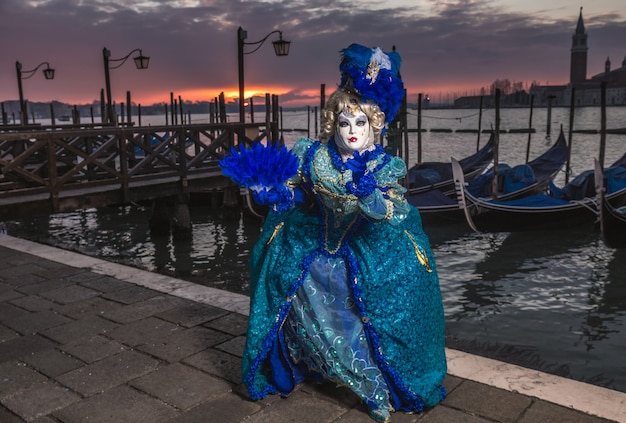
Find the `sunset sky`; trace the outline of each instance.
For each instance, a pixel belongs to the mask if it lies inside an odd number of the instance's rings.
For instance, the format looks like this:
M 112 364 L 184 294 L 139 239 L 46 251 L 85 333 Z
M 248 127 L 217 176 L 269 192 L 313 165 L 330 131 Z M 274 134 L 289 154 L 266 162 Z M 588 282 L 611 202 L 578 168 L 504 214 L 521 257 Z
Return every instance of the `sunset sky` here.
M 248 33 L 247 42 L 258 41 L 274 29 L 281 30 L 285 39 L 292 42 L 289 57 L 275 57 L 271 44 L 275 34 L 256 52 L 245 56 L 246 97 L 256 93 L 279 94 L 282 106 L 319 104 L 320 84 L 326 84 L 327 96 L 338 84 L 339 50 L 354 42 L 390 50 L 394 44 L 403 59 L 401 72 L 412 103 L 420 92 L 435 99 L 448 93 L 472 95 L 498 79 L 546 84 L 568 83 L 571 40 L 582 5 L 584 22 L 589 36 L 588 77 L 604 71 L 605 58 L 610 57 L 613 69 L 620 67 L 626 56 L 626 8 L 623 0 L 486 0 L 361 0 L 0 0 L 0 101 L 18 100 L 15 61 L 21 61 L 24 72 L 47 60 L 56 71 L 54 80 L 46 80 L 40 72 L 23 82 L 24 98 L 30 101 L 47 102 L 53 100 L 74 104 L 90 103 L 100 98 L 100 90 L 105 87 L 102 49 L 107 46 L 113 59 L 121 58 L 138 47 L 151 59 L 149 69 L 137 71 L 131 58 L 120 68 L 111 70 L 111 85 L 115 102 L 125 101 L 126 90 L 132 91 L 132 101 L 146 105 L 169 100 L 171 92 L 187 101 L 213 100 L 222 90 L 228 98 L 237 97 L 237 28 L 241 25 Z

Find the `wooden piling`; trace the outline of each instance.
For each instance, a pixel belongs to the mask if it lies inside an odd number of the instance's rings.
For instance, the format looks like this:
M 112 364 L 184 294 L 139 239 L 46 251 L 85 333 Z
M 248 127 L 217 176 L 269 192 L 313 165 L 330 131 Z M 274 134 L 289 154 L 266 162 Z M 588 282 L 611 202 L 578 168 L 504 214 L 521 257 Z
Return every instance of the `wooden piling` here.
M 402 125 L 402 134 L 404 145 L 405 156 L 404 158 L 407 169 L 409 168 L 409 163 L 410 159 L 409 154 L 408 128 L 408 110 L 407 95 L 407 91 L 405 88 L 402 103 L 402 115 L 401 119 Z
M 129 91 L 126 92 L 127 110 L 127 124 L 130 125 L 132 121 L 132 117 L 131 100 L 131 92 Z
M 572 137 L 574 122 L 575 100 L 575 89 L 573 86 L 571 90 L 570 108 L 569 113 L 570 113 L 569 117 L 569 121 L 567 155 L 565 175 L 565 184 L 569 183 L 569 177 L 571 170 L 570 165 L 571 161 L 572 141 Z
M 52 127 L 56 126 L 55 125 L 55 117 L 54 108 L 52 103 L 50 103 L 50 107 L 51 123 Z
M 498 196 L 498 189 L 499 183 L 498 179 L 499 153 L 499 146 L 500 112 L 500 99 L 501 93 L 500 89 L 496 89 L 495 96 L 495 124 L 496 126 L 494 136 L 494 168 L 492 184 L 492 197 L 497 200 Z
M 189 202 L 179 197 L 175 202 L 174 207 L 174 213 L 172 225 L 172 235 L 174 240 L 187 240 L 191 239 L 192 235 L 191 216 L 190 218 Z
M 530 100 L 530 108 L 529 119 L 528 134 L 527 145 L 526 154 L 526 158 L 525 163 L 528 163 L 529 159 L 530 146 L 531 142 L 532 134 L 532 123 L 533 111 L 534 95 L 531 95 Z
M 481 129 L 482 121 L 483 98 L 481 94 L 480 98 L 479 107 L 478 129 L 477 142 L 476 147 L 476 151 L 478 152 L 480 148 Z
M 604 169 L 605 154 L 606 140 L 606 92 L 607 82 L 602 80 L 601 85 L 601 119 L 600 140 L 600 144 L 599 163 L 602 169 Z
M 419 92 L 418 96 L 417 115 L 417 156 L 418 154 L 417 160 L 417 164 L 422 163 L 422 135 L 421 137 L 422 129 L 422 100 L 423 94 Z
M 170 219 L 166 199 L 162 198 L 153 199 L 152 201 L 151 215 L 149 221 L 149 225 L 151 236 L 162 236 L 169 235 L 170 231 Z

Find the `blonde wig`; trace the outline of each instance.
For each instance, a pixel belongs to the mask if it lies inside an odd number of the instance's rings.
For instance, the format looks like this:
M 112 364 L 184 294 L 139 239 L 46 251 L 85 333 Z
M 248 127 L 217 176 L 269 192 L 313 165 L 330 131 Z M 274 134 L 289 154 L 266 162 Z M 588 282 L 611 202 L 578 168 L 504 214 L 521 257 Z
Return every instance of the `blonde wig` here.
M 363 102 L 360 95 L 353 90 L 349 89 L 339 89 L 329 96 L 328 100 L 324 108 L 321 112 L 320 121 L 320 140 L 325 143 L 334 136 L 338 119 L 338 115 L 342 112 L 346 111 L 353 115 L 358 111 L 362 111 L 367 117 L 373 132 L 373 138 L 375 142 L 380 140 L 380 137 L 385 124 L 385 115 L 375 103 L 369 101 Z

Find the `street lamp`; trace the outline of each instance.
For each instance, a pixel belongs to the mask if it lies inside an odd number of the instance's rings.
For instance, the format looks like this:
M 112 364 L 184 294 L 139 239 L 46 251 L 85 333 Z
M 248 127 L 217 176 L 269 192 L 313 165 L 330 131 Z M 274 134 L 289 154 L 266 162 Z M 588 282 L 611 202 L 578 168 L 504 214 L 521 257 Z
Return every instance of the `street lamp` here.
M 22 125 L 26 125 L 28 122 L 27 109 L 26 104 L 23 97 L 22 79 L 27 79 L 33 76 L 36 72 L 41 66 L 46 65 L 46 69 L 43 69 L 44 78 L 49 80 L 54 78 L 55 69 L 50 68 L 49 62 L 44 62 L 40 63 L 37 67 L 32 70 L 22 71 L 22 64 L 18 61 L 16 61 L 16 70 L 18 86 L 20 107 L 21 121 Z
M 238 50 L 238 66 L 239 88 L 239 108 L 240 122 L 245 123 L 244 96 L 244 55 L 256 52 L 263 44 L 267 40 L 269 36 L 275 33 L 279 33 L 279 40 L 273 41 L 273 45 L 276 56 L 288 56 L 291 41 L 282 40 L 282 31 L 276 30 L 269 33 L 262 39 L 256 42 L 245 42 L 248 32 L 239 27 L 237 32 Z M 249 52 L 244 52 L 244 45 L 257 45 L 256 48 Z
M 135 49 L 129 52 L 125 57 L 118 59 L 110 59 L 111 52 L 105 46 L 103 49 L 103 54 L 105 77 L 105 83 L 107 100 L 106 109 L 106 119 L 109 123 L 113 123 L 113 115 L 110 80 L 109 69 L 116 69 L 122 66 L 130 56 L 132 53 L 138 52 L 139 54 L 133 58 L 137 69 L 147 69 L 149 64 L 149 57 L 143 55 L 141 49 Z M 110 65 L 111 62 L 120 63 L 113 66 Z

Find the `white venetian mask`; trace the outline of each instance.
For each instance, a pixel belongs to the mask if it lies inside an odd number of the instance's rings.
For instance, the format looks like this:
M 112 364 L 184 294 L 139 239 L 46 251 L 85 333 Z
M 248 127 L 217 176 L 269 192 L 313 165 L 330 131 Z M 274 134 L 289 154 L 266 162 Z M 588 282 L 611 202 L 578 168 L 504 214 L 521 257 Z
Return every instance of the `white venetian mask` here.
M 357 151 L 361 152 L 369 147 L 373 144 L 373 133 L 367 116 L 361 111 L 356 112 L 354 116 L 348 111 L 343 111 L 338 116 L 335 137 L 335 141 L 338 148 L 347 153 L 352 153 Z

